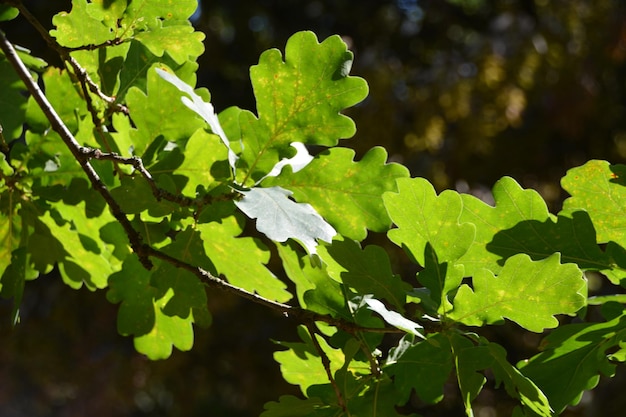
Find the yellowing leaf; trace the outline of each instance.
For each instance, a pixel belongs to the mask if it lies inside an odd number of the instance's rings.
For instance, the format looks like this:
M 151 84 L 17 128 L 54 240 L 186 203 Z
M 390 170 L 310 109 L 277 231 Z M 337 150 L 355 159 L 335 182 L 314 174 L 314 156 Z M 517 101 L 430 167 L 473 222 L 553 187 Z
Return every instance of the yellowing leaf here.
M 251 68 L 251 78 L 257 103 L 258 118 L 246 111 L 240 115 L 241 131 L 244 146 L 242 156 L 244 173 L 241 182 L 245 184 L 250 177 L 255 181 L 265 176 L 280 159 L 289 155 L 292 141 L 329 146 L 335 145 L 339 139 L 351 137 L 356 132 L 353 121 L 338 112 L 363 100 L 369 91 L 364 79 L 348 76 L 345 64 L 352 61 L 352 54 L 339 36 L 333 36 L 320 43 L 312 32 L 299 32 L 289 39 L 286 46 L 284 61 L 279 50 L 271 49 L 262 54 L 258 64 Z

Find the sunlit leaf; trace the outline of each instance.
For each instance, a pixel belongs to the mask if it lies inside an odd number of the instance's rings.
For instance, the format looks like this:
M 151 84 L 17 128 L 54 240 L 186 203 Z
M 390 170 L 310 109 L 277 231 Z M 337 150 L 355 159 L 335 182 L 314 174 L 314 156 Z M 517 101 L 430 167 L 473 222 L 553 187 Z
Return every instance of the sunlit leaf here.
M 574 211 L 583 210 L 588 213 L 597 234 L 598 243 L 604 243 L 612 241 L 626 248 L 626 221 L 623 215 L 626 209 L 626 165 L 612 165 L 605 161 L 593 160 L 581 166 L 569 170 L 561 182 L 563 187 L 572 196 L 563 203 L 564 210 Z
M 586 282 L 580 270 L 573 264 L 561 264 L 559 254 L 555 254 L 541 261 L 532 261 L 526 254 L 519 254 L 508 259 L 497 278 L 491 271 L 485 269 L 475 274 L 472 279 L 472 288 L 465 284 L 460 287 L 453 301 L 454 308 L 448 317 L 453 320 L 469 325 L 477 326 L 500 322 L 504 317 L 531 331 L 540 332 L 547 328 L 557 327 L 559 322 L 554 316 L 558 314 L 573 314 L 586 304 Z
M 67 47 L 78 47 L 91 44 L 94 45 L 100 44 L 115 38 L 115 33 L 110 26 L 101 20 L 98 16 L 94 17 L 87 12 L 90 5 L 86 0 L 72 0 L 72 7 L 70 12 L 61 12 L 54 16 L 52 21 L 56 29 L 51 30 L 50 33 L 57 41 L 61 45 Z M 91 6 L 92 11 L 95 8 Z
M 233 215 L 218 222 L 203 223 L 196 226 L 202 237 L 203 246 L 217 273 L 223 274 L 230 283 L 273 300 L 286 301 L 290 299 L 291 295 L 286 289 L 286 285 L 275 276 L 266 266 L 270 257 L 270 252 L 263 244 L 256 239 L 248 237 L 238 237 L 243 230 Z
M 313 32 L 299 32 L 289 39 L 286 46 L 284 60 L 279 50 L 273 49 L 262 53 L 258 65 L 251 67 L 251 78 L 257 103 L 258 118 L 248 112 L 241 113 L 240 122 L 244 146 L 242 156 L 246 172 L 242 182 L 251 177 L 255 181 L 266 175 L 278 161 L 289 154 L 291 142 L 330 146 L 335 145 L 339 139 L 351 137 L 356 132 L 353 121 L 338 112 L 363 100 L 367 94 L 368 88 L 364 80 L 350 76 L 342 69 L 347 61 L 352 61 L 353 57 L 339 36 L 330 37 L 320 44 Z
M 359 241 L 365 238 L 368 230 L 382 232 L 388 229 L 391 223 L 381 197 L 385 191 L 396 191 L 396 179 L 408 176 L 408 171 L 399 164 L 386 164 L 387 155 L 384 149 L 377 147 L 366 153 L 360 161 L 354 162 L 354 151 L 344 148 L 334 148 L 319 154 L 305 167 L 296 173 L 286 169 L 276 178 L 267 179 L 263 184 L 283 186 L 293 192 L 296 200 L 314 205 L 322 216 L 337 229 L 340 234 Z M 351 212 L 350 216 L 346 216 L 345 212 Z
M 447 293 L 455 289 L 460 284 L 459 277 L 460 269 L 452 268 L 449 276 L 445 274 L 446 270 L 465 254 L 474 240 L 475 230 L 474 225 L 460 222 L 462 207 L 462 201 L 458 193 L 451 191 L 444 191 L 438 197 L 432 185 L 424 179 L 398 179 L 398 193 L 387 193 L 382 197 L 392 220 L 397 227 L 390 230 L 387 235 L 393 242 L 400 246 L 420 265 L 428 267 L 428 271 L 421 273 L 418 277 L 423 285 L 430 290 L 431 296 L 437 305 L 442 304 Z

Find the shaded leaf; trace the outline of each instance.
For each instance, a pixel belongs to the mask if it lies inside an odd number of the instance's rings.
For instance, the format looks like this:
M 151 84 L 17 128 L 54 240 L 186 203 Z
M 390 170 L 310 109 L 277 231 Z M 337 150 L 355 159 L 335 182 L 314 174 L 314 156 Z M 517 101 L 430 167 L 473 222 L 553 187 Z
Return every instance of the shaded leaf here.
M 513 179 L 509 177 L 502 177 L 494 186 L 492 191 L 496 206 L 491 206 L 472 196 L 465 194 L 461 195 L 463 202 L 463 209 L 460 221 L 473 223 L 476 227 L 476 236 L 473 243 L 465 255 L 458 261 L 464 265 L 466 274 L 471 276 L 481 269 L 486 268 L 497 274 L 502 267 L 502 251 L 511 254 L 509 247 L 519 248 L 525 244 L 517 242 L 521 239 L 542 239 L 531 226 L 534 224 L 524 221 L 533 220 L 544 223 L 551 218 L 544 200 L 535 190 L 525 190 Z M 498 242 L 492 242 L 498 233 Z M 514 233 L 508 231 L 516 226 Z
M 459 335 L 451 334 L 450 341 L 454 353 L 457 370 L 457 377 L 468 415 L 471 415 L 471 404 L 481 390 L 486 378 L 477 371 L 491 370 L 495 378 L 496 386 L 503 384 L 508 394 L 513 398 L 519 399 L 522 408 L 517 415 L 528 415 L 546 417 L 553 416 L 552 409 L 545 394 L 528 378 L 506 360 L 506 350 L 501 346 L 481 339 L 481 345 L 475 345 L 467 339 Z M 526 410 L 530 414 L 524 414 Z
M 27 99 L 25 96 L 25 86 L 17 75 L 9 62 L 0 54 L 0 74 L 3 74 L 0 78 L 0 125 L 2 128 L 2 134 L 6 142 L 10 142 L 20 137 L 25 119 L 25 115 L 27 104 Z
M 333 407 L 324 403 L 322 400 L 317 397 L 302 399 L 289 395 L 282 395 L 277 402 L 272 401 L 265 404 L 264 407 L 265 411 L 259 417 L 331 417 L 336 415 L 338 407 Z
M 297 203 L 289 199 L 291 192 L 280 187 L 272 187 L 268 188 L 254 188 L 244 191 L 239 191 L 245 196 L 234 204 L 251 219 L 257 219 L 256 225 L 257 229 L 273 241 L 284 242 L 290 238 L 295 239 L 305 247 L 310 254 L 316 254 L 317 239 L 330 242 L 336 231 L 309 204 Z
M 11 20 L 15 18 L 19 15 L 19 11 L 17 8 L 6 5 L 0 5 L 0 21 L 6 21 Z
M 285 243 L 276 245 L 284 270 L 288 278 L 296 285 L 296 293 L 300 306 L 322 314 L 329 314 L 334 317 L 343 317 L 348 319 L 352 318 L 347 308 L 341 285 L 330 277 L 325 269 L 321 267 L 313 265 L 311 256 L 306 255 L 302 255 L 297 251 L 288 243 Z
M 126 336 L 131 335 L 139 336 L 149 333 L 155 324 L 155 313 L 153 302 L 157 295 L 157 289 L 151 285 L 151 273 L 143 267 L 136 256 L 130 256 L 124 262 L 121 270 L 111 275 L 108 280 L 108 290 L 106 294 L 107 300 L 112 303 L 120 303 L 117 319 L 117 328 L 119 333 Z
M 142 176 L 137 175 L 133 177 L 127 176 L 121 177 L 120 186 L 112 189 L 110 193 L 118 203 L 123 212 L 129 214 L 138 214 L 147 211 L 152 217 L 160 217 L 169 214 L 177 208 L 176 204 L 166 200 L 157 200 L 147 180 Z
M 161 298 L 153 302 L 153 306 L 155 313 L 155 321 L 154 326 L 149 333 L 135 337 L 134 342 L 135 349 L 139 352 L 144 354 L 153 360 L 168 358 L 172 352 L 172 346 L 182 351 L 187 351 L 191 349 L 193 345 L 193 327 L 192 329 L 193 315 L 186 318 L 164 314 L 163 310 L 173 295 L 171 290 Z
M 114 126 L 117 133 L 113 135 L 116 139 L 129 144 L 119 148 L 123 151 L 129 151 L 124 147 L 131 147 L 133 155 L 142 156 L 153 142 L 158 139 L 174 142 L 187 140 L 197 129 L 203 127 L 203 122 L 196 117 L 180 100 L 180 93 L 177 88 L 164 80 L 153 71 L 148 71 L 147 86 L 147 95 L 136 87 L 130 88 L 126 95 L 126 102 L 135 127 L 133 128 L 127 118 L 123 117 L 114 118 Z M 150 161 L 143 160 L 145 164 Z
M 404 404 L 408 399 L 413 389 L 421 400 L 427 403 L 437 403 L 443 399 L 443 388 L 453 368 L 453 359 L 448 339 L 442 334 L 438 333 L 430 336 L 425 340 L 413 344 L 412 337 L 406 336 L 400 341 L 398 345 L 390 351 L 384 370 L 394 377 L 395 384 L 399 392 L 398 404 Z
M 492 242 L 488 243 L 486 247 L 487 250 L 502 257 L 499 263 L 503 264 L 506 259 L 517 253 L 525 253 L 535 260 L 543 259 L 560 251 L 563 262 L 568 263 L 576 263 L 580 269 L 600 271 L 606 275 L 615 283 L 619 283 L 620 278 L 626 275 L 624 271 L 617 268 L 607 253 L 603 252 L 597 244 L 595 231 L 587 212 L 583 211 L 567 212 L 562 210 L 555 220 L 549 218 L 542 222 L 535 220 L 528 220 L 522 221 L 509 229 L 498 232 L 494 235 Z
M 410 290 L 409 286 L 401 280 L 400 276 L 393 274 L 389 257 L 382 247 L 370 245 L 362 249 L 358 242 L 350 240 L 334 240 L 330 246 L 320 246 L 319 251 L 320 258 L 327 264 L 328 274 L 337 281 L 341 282 L 354 289 L 360 294 L 371 294 L 378 299 L 385 299 L 399 309 L 405 308 L 406 292 Z
M 626 316 L 622 314 L 618 317 L 603 323 L 584 323 L 564 325 L 551 332 L 542 342 L 542 352 L 528 360 L 518 364 L 522 373 L 533 381 L 548 397 L 553 408 L 559 414 L 568 404 L 578 404 L 584 391 L 594 388 L 598 383 L 601 375 L 612 377 L 615 372 L 615 365 L 607 351 L 613 349 L 626 339 Z

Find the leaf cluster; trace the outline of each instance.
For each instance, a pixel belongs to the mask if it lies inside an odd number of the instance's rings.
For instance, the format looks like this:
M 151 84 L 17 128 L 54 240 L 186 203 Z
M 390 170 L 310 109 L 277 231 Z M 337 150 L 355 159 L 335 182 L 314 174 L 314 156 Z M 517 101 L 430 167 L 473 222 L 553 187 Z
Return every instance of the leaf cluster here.
M 376 146 L 357 161 L 353 151 L 336 145 L 356 133 L 355 123 L 341 112 L 365 99 L 369 88 L 364 80 L 349 74 L 353 55 L 338 35 L 319 42 L 313 32 L 298 32 L 288 40 L 284 53 L 275 48 L 264 52 L 249 72 L 256 100 L 256 111 L 234 107 L 215 113 L 207 89 L 193 87 L 204 34 L 195 32 L 188 20 L 195 8 L 196 1 L 72 0 L 72 10 L 55 15 L 51 32 L 42 34 L 61 56 L 65 68 L 55 68 L 14 48 L 2 34 L 0 65 L 5 100 L 0 101 L 0 296 L 14 299 L 13 321 L 19 321 L 19 305 L 26 283 L 56 267 L 69 287 L 105 290 L 108 301 L 118 304 L 118 332 L 133 337 L 136 349 L 152 359 L 166 359 L 174 349 L 191 350 L 195 327 L 212 323 L 206 292 L 224 290 L 279 311 L 297 320 L 300 342 L 276 342 L 282 349 L 274 354 L 285 380 L 300 387 L 303 397 L 285 396 L 267 404 L 262 416 L 401 416 L 415 397 L 427 405 L 442 401 L 446 386 L 454 379 L 468 416 L 473 416 L 472 404 L 487 382 L 502 387 L 517 403 L 513 416 L 550 416 L 579 401 L 583 392 L 596 386 L 600 375 L 613 376 L 616 363 L 624 361 L 624 299 L 619 293 L 626 274 L 626 237 L 623 225 L 626 167 L 593 160 L 566 173 L 561 185 L 570 195 L 560 212 L 551 214 L 541 196 L 505 176 L 493 186 L 494 206 L 451 189 L 437 194 L 429 180 L 410 177 L 407 168 L 387 161 L 386 151 Z M 481 328 L 508 322 L 536 334 L 552 328 L 539 353 L 516 364 L 508 361 L 506 348 L 481 335 Z M 415 276 L 399 276 L 385 248 L 363 242 L 370 232 L 384 233 L 420 270 Z M 587 274 L 598 274 L 616 288 L 616 294 L 588 299 Z M 0 19 L 24 18 L 40 28 L 20 1 L 0 8 Z M 587 305 L 601 305 L 603 320 L 586 321 Z M 569 325 L 566 316 L 577 316 L 580 322 Z M 272 257 L 281 268 L 269 268 Z

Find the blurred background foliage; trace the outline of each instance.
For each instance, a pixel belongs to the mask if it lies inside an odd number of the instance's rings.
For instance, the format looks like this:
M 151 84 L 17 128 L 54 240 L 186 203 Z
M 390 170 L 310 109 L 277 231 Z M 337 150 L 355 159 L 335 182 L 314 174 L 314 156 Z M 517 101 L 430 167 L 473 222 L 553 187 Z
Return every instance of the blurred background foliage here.
M 320 39 L 339 33 L 356 54 L 352 74 L 366 78 L 371 89 L 369 99 L 348 112 L 357 124 L 357 135 L 341 145 L 353 147 L 360 156 L 375 144 L 385 146 L 392 160 L 408 165 L 413 175 L 427 177 L 439 190 L 450 188 L 489 200 L 489 190 L 496 180 L 506 174 L 541 192 L 555 212 L 564 197 L 558 182 L 568 169 L 595 157 L 622 164 L 626 157 L 626 3 L 620 0 L 362 0 L 358 2 L 343 0 L 201 0 L 192 23 L 207 35 L 204 55 L 200 58 L 199 85 L 209 88 L 218 112 L 232 105 L 255 109 L 248 71 L 263 50 L 273 47 L 283 48 L 288 37 L 299 30 L 313 30 Z M 9 322 L 11 304 L 0 301 L 0 416 L 258 416 L 264 403 L 287 393 L 297 395 L 297 389 L 284 383 L 270 353 L 276 348 L 269 339 L 293 339 L 294 324 L 258 307 L 222 294 L 208 294 L 214 322 L 210 330 L 198 330 L 194 349 L 162 362 L 150 362 L 133 352 L 132 342 L 115 334 L 116 307 L 108 304 L 103 294 L 67 289 L 58 279 L 50 275 L 27 285 L 20 326 L 13 328 Z M 584 396 L 581 404 L 566 411 L 565 416 L 620 415 L 624 407 L 624 371 L 612 380 L 602 380 L 598 391 Z M 508 348 L 512 362 L 534 353 L 540 337 L 508 324 L 492 330 L 488 337 Z M 2 24 L 10 39 L 55 64 L 58 60 L 25 22 L 19 19 Z M 415 399 L 405 410 L 426 416 L 462 416 L 463 410 L 452 383 L 444 403 L 428 408 Z M 489 388 L 477 400 L 477 416 L 509 416 L 510 405 L 500 391 Z M 26 0 L 26 4 L 47 28 L 53 14 L 72 7 L 68 0 Z M 407 277 L 414 273 L 399 266 L 397 271 Z

